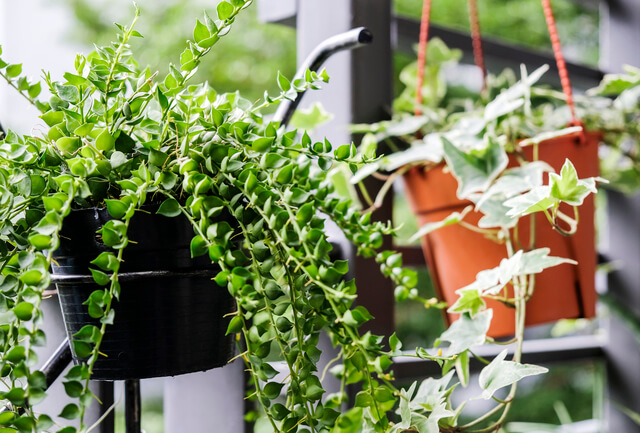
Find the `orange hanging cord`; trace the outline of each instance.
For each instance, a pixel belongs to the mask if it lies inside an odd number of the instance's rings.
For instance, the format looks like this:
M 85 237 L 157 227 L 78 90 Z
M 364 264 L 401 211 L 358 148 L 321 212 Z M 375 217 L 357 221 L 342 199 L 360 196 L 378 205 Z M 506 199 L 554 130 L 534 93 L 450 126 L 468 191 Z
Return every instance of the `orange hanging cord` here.
M 562 87 L 571 115 L 571 125 L 582 126 L 576 114 L 571 85 L 559 38 L 550 0 L 541 0 L 556 62 Z M 428 36 L 431 6 L 432 0 L 423 0 L 423 5 L 420 29 L 417 70 L 416 91 L 414 114 L 417 116 L 422 114 L 422 104 L 423 100 L 422 89 L 424 78 L 424 71 L 426 60 L 426 49 Z M 481 40 L 481 36 L 477 5 L 477 0 L 468 0 L 472 41 L 473 45 L 474 60 L 476 64 L 482 71 L 483 77 L 487 76 Z
M 431 0 L 423 0 L 423 4 L 420 29 L 418 55 L 415 104 L 414 113 L 417 117 L 422 114 L 422 103 L 423 101 L 422 88 L 424 81 L 424 70 L 426 62 L 426 51 L 430 20 Z M 470 21 L 474 58 L 475 63 L 482 70 L 483 78 L 486 76 L 486 70 L 482 46 L 479 20 L 476 0 L 469 0 L 469 9 Z M 483 80 L 483 90 L 485 83 L 484 78 Z
M 571 84 L 563 55 L 550 0 L 541 0 L 550 37 L 555 58 L 559 73 L 562 88 L 566 98 L 568 106 L 570 110 L 572 119 L 571 124 L 576 126 L 581 124 L 576 115 L 575 106 L 573 98 Z
M 426 48 L 428 36 L 431 4 L 431 0 L 424 0 L 423 4 L 419 40 L 416 87 L 414 114 L 419 117 L 422 113 L 422 103 L 423 99 L 422 90 L 424 79 L 424 71 L 426 60 Z
M 480 26 L 477 5 L 477 0 L 469 0 L 469 13 L 472 43 L 474 56 L 474 61 L 477 67 L 482 71 L 483 81 L 483 91 L 486 85 L 486 70 L 482 46 Z

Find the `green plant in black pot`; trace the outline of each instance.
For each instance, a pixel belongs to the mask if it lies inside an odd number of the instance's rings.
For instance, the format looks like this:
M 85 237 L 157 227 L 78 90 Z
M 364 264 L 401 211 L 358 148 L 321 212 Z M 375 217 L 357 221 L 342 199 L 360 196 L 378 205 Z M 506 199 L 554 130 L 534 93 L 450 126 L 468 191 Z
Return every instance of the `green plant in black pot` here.
M 349 202 L 336 196 L 326 174 L 333 162 L 367 163 L 349 143 L 333 150 L 328 142 L 312 142 L 308 135 L 288 130 L 262 117 L 261 110 L 328 80 L 325 73 L 308 72 L 303 79 L 291 82 L 279 75 L 280 95 L 252 103 L 236 93 L 218 94 L 205 83 L 190 83 L 201 59 L 229 29 L 235 17 L 251 1 L 235 0 L 217 5 L 217 19 L 198 21 L 179 63 L 164 77 L 137 66 L 129 43 L 140 35 L 133 26 L 120 26 L 116 43 L 76 57 L 74 69 L 58 83 L 45 73 L 44 82 L 51 95 L 48 103 L 39 99 L 42 85 L 23 77 L 20 65 L 0 62 L 0 75 L 41 111 L 47 132 L 21 136 L 9 131 L 0 143 L 0 292 L 1 400 L 6 404 L 0 420 L 3 431 L 88 431 L 85 412 L 93 397 L 88 387 L 90 379 L 121 379 L 185 373 L 224 365 L 233 355 L 232 346 L 237 343 L 255 387 L 255 396 L 277 431 L 321 430 L 336 423 L 342 396 L 320 403 L 324 393 L 316 366 L 320 352 L 316 347 L 321 329 L 328 330 L 335 345 L 340 345 L 347 372 L 357 370 L 358 377 L 343 375 L 343 381 L 362 382 L 369 390 L 389 366 L 378 336 L 360 336 L 356 328 L 371 317 L 363 307 L 351 308 L 356 295 L 354 282 L 346 279 L 347 262 L 331 260 L 322 214 L 335 221 L 363 256 L 373 257 L 391 228 L 353 210 Z M 55 279 L 76 363 L 63 380 L 71 400 L 60 415 L 70 420 L 79 419 L 79 428 L 53 425 L 53 414 L 37 414 L 32 407 L 45 397 L 46 382 L 42 372 L 33 367 L 37 361 L 33 348 L 44 343 L 42 294 Z M 411 272 L 399 269 L 400 261 L 395 258 L 383 266 L 400 285 L 411 286 L 416 278 Z M 289 373 L 283 382 L 272 381 L 276 371 L 269 360 L 283 360 Z M 396 398 L 388 391 L 382 400 L 386 406 Z

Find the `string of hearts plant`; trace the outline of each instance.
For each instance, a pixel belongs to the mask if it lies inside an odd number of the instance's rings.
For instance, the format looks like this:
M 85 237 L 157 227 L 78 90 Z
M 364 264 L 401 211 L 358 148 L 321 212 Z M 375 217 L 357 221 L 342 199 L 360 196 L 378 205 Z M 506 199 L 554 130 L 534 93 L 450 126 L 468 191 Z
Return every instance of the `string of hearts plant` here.
M 497 408 L 465 426 L 456 426 L 462 407 L 451 407 L 454 368 L 462 385 L 468 382 L 469 347 L 485 342 L 492 311 L 483 309 L 481 297 L 463 296 L 457 309 L 465 315 L 440 337 L 451 344 L 446 351 L 419 349 L 415 354 L 404 354 L 395 335 L 384 345 L 382 337 L 357 331 L 371 316 L 362 306 L 353 306 L 357 293 L 355 281 L 346 280 L 347 262 L 329 260 L 331 246 L 323 229 L 325 217 L 335 221 L 363 257 L 375 257 L 385 275 L 394 281 L 399 297 L 411 297 L 431 306 L 431 300 L 420 299 L 413 290 L 417 280 L 414 272 L 402 268 L 402 256 L 392 251 L 379 251 L 384 236 L 393 232 L 389 225 L 370 221 L 370 214 L 357 211 L 350 201 L 338 196 L 327 176 L 330 166 L 343 163 L 355 169 L 376 159 L 358 152 L 352 143 L 332 149 L 328 142 L 313 142 L 306 133 L 288 130 L 262 116 L 261 110 L 328 80 L 325 73 L 311 73 L 292 83 L 279 75 L 280 95 L 252 103 L 235 94 L 218 94 L 205 83 L 190 83 L 200 60 L 229 29 L 234 19 L 251 1 L 219 2 L 216 19 L 199 20 L 177 67 L 172 65 L 166 77 L 138 67 L 129 44 L 134 37 L 142 37 L 133 26 L 120 26 L 116 43 L 76 57 L 74 69 L 58 83 L 45 73 L 44 80 L 51 97 L 47 102 L 40 100 L 41 86 L 22 75 L 21 66 L 0 61 L 0 76 L 40 110 L 47 131 L 23 136 L 9 131 L 0 143 L 0 398 L 6 407 L 0 414 L 0 429 L 4 432 L 89 432 L 86 410 L 94 398 L 88 387 L 104 336 L 119 314 L 113 306 L 121 291 L 119 275 L 131 223 L 147 204 L 157 204 L 159 218 L 187 218 L 193 229 L 191 256 L 207 256 L 219 270 L 211 290 L 229 290 L 238 307 L 232 312 L 227 332 L 235 335 L 254 388 L 253 397 L 275 432 L 312 432 L 489 431 L 499 429 L 515 391 L 515 381 L 545 370 L 520 363 L 519 355 L 506 362 L 504 352 L 485 367 L 480 376 L 484 398 L 491 399 L 499 388 L 512 386 L 506 399 L 497 399 Z M 89 270 L 97 286 L 86 302 L 89 314 L 99 322 L 85 326 L 72 339 L 73 350 L 82 361 L 66 374 L 63 385 L 71 400 L 59 414 L 38 413 L 34 406 L 45 397 L 46 381 L 33 348 L 44 343 L 42 294 L 51 284 L 51 270 L 66 218 L 75 209 L 106 208 L 112 218 L 99 229 L 100 240 L 112 250 L 95 257 Z M 549 256 L 546 250 L 517 251 L 507 229 L 493 230 L 511 247 L 510 256 L 496 269 L 485 272 L 475 285 L 477 295 L 496 296 L 510 281 L 517 292 L 509 301 L 516 305 L 518 351 L 522 344 L 523 305 L 535 273 L 567 261 Z M 392 357 L 403 355 L 430 359 L 443 365 L 443 378 L 424 380 L 404 391 L 393 384 Z M 551 205 L 539 210 L 556 219 L 558 201 L 578 202 L 595 188 L 592 180 L 578 180 L 569 163 L 549 186 Z M 485 150 L 478 149 L 451 166 L 456 171 L 486 167 L 486 186 L 500 184 L 506 156 L 497 136 Z M 340 353 L 332 370 L 341 381 L 341 391 L 325 396 L 317 365 L 320 353 L 317 344 L 321 330 L 327 332 Z M 533 163 L 512 175 L 537 177 L 545 168 Z M 535 206 L 516 198 L 515 214 L 529 213 Z M 78 423 L 78 427 L 53 423 L 56 415 Z M 354 400 L 347 398 L 346 385 L 361 387 Z M 502 410 L 503 415 L 478 431 L 477 426 Z M 231 215 L 232 225 L 219 219 L 221 214 Z M 277 368 L 286 371 L 285 377 L 277 376 Z

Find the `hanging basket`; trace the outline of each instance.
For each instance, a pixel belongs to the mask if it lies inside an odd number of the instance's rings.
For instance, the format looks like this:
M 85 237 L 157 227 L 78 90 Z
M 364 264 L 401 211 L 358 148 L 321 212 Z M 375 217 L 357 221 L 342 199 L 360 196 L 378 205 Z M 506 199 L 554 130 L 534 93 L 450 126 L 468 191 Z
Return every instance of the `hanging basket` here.
M 193 233 L 189 221 L 184 217 L 168 218 L 151 213 L 139 212 L 131 219 L 128 235 L 132 241 L 125 250 L 119 276 L 121 287 L 120 300 L 114 300 L 113 307 L 116 313 L 113 325 L 108 325 L 100 349 L 102 354 L 95 364 L 92 379 L 103 380 L 119 380 L 169 376 L 205 370 L 225 365 L 234 354 L 234 336 L 225 336 L 228 324 L 227 314 L 235 311 L 234 301 L 226 289 L 217 286 L 211 279 L 219 270 L 205 257 L 190 259 L 190 243 Z M 56 252 L 53 270 L 66 329 L 69 338 L 87 324 L 100 325 L 97 320 L 90 317 L 85 302 L 93 291 L 99 288 L 89 273 L 90 262 L 102 252 L 111 250 L 100 242 L 97 231 L 110 218 L 105 208 L 73 211 L 65 220 L 61 236 L 61 246 Z M 74 352 L 74 362 L 79 362 Z
M 569 258 L 577 261 L 578 265 L 565 264 L 547 269 L 536 276 L 534 294 L 527 303 L 526 325 L 542 324 L 565 318 L 589 318 L 594 316 L 596 299 L 595 282 L 596 252 L 595 247 L 594 198 L 590 194 L 580 208 L 580 221 L 577 232 L 572 236 L 564 236 L 554 230 L 542 213 L 536 213 L 536 248 L 547 247 L 551 249 L 550 255 Z M 481 234 L 455 224 L 433 231 L 421 239 L 424 254 L 440 298 L 451 305 L 459 298 L 455 291 L 475 281 L 477 272 L 496 267 L 507 254 L 505 246 L 486 238 Z M 457 181 L 451 174 L 443 172 L 443 164 L 429 170 L 414 168 L 404 175 L 407 197 L 421 225 L 439 221 L 456 211 L 460 212 L 472 202 L 459 200 L 456 195 Z M 572 161 L 580 178 L 598 176 L 598 158 L 597 151 L 601 135 L 596 133 L 586 133 L 584 141 L 575 136 L 563 136 L 539 143 L 539 159 L 549 164 L 558 172 L 567 157 Z M 512 335 L 515 329 L 515 316 L 511 307 L 494 300 L 487 300 L 487 307 L 494 309 L 489 335 L 493 337 Z M 530 215 L 520 219 L 518 228 L 522 245 L 529 245 Z M 482 214 L 472 211 L 464 220 L 476 225 Z M 525 147 L 525 156 L 531 160 L 531 147 Z M 456 320 L 458 314 L 448 314 L 448 321 Z M 573 214 L 570 209 L 561 207 L 566 214 Z M 511 166 L 517 165 L 512 157 Z

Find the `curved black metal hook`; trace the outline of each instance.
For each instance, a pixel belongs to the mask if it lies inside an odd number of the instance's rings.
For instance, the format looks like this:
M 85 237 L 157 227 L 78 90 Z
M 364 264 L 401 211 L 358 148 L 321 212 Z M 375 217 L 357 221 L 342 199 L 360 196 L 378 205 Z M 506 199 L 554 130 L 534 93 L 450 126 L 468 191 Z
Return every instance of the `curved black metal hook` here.
M 373 34 L 365 27 L 358 27 L 343 33 L 336 35 L 325 40 L 315 47 L 314 49 L 301 64 L 293 80 L 304 78 L 307 69 L 317 72 L 325 61 L 334 54 L 341 51 L 354 49 L 372 43 L 373 39 Z M 305 92 L 300 92 L 294 100 L 286 100 L 281 102 L 274 116 L 273 120 L 278 121 L 283 125 L 287 125 L 296 109 L 303 97 Z

